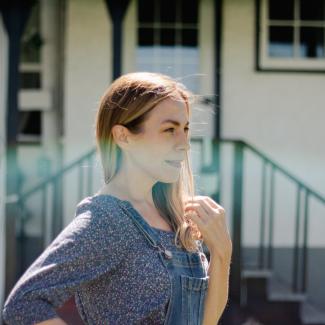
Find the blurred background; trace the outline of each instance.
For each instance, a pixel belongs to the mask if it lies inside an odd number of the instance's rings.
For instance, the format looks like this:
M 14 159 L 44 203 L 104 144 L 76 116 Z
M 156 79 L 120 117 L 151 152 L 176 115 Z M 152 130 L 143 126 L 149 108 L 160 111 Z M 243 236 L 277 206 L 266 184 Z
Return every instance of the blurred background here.
M 325 160 L 325 0 L 58 0 L 18 1 L 1 1 L 0 34 L 0 306 L 19 277 L 52 240 L 74 217 L 76 204 L 86 196 L 95 194 L 102 183 L 102 174 L 98 156 L 95 151 L 94 119 L 100 97 L 111 82 L 121 74 L 134 71 L 150 71 L 168 74 L 182 82 L 198 97 L 192 105 L 191 136 L 192 162 L 198 194 L 209 195 L 226 208 L 234 249 L 232 264 L 229 303 L 220 324 L 308 324 L 318 325 L 325 324 Z

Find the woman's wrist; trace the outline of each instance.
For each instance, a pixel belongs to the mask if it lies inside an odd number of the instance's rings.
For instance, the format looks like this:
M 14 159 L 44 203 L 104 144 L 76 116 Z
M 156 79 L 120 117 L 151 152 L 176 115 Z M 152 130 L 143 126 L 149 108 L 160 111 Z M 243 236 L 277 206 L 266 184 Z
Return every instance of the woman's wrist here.
M 210 257 L 210 262 L 215 263 L 226 266 L 230 265 L 231 261 L 231 252 L 225 252 L 222 254 L 220 254 L 220 251 L 216 249 L 211 249 L 210 251 L 209 249 Z
M 36 325 L 66 325 L 68 324 L 61 319 L 62 318 L 55 318 L 48 320 L 35 324 Z

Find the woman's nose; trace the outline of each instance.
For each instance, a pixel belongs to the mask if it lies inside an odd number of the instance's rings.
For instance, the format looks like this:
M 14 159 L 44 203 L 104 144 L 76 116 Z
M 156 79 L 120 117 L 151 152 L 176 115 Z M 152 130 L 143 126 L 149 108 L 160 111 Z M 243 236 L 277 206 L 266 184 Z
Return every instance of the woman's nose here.
M 188 151 L 190 148 L 190 142 L 188 136 L 184 136 L 186 137 L 183 137 L 179 143 L 178 142 L 177 149 L 179 150 L 183 150 Z

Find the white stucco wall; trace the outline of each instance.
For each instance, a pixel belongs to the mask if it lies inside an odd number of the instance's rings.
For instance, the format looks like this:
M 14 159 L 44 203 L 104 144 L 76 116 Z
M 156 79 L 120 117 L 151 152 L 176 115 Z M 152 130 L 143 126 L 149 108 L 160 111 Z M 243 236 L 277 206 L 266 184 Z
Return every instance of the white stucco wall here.
M 255 38 L 254 0 L 234 0 L 224 1 L 222 35 L 222 137 L 240 138 L 256 146 L 300 178 L 308 185 L 325 195 L 325 148 L 324 143 L 325 131 L 324 127 L 325 115 L 325 81 L 324 74 L 302 73 L 281 73 L 259 72 L 254 71 L 255 49 Z M 292 241 L 293 235 L 293 219 L 289 221 L 289 210 L 293 210 L 292 198 L 295 192 L 278 180 L 277 195 L 289 199 L 276 209 L 276 214 L 281 220 L 276 221 L 278 243 L 285 245 Z M 314 245 L 325 245 L 322 234 L 319 229 L 325 226 L 325 218 L 320 218 L 318 215 L 310 219 L 311 225 L 310 233 Z M 255 242 L 254 237 L 258 237 L 258 229 L 251 213 L 247 212 L 247 216 L 249 224 L 244 235 L 250 244 Z M 250 187 L 246 181 L 247 195 L 256 200 L 259 194 L 257 184 L 250 179 Z M 258 172 L 256 163 L 250 177 L 254 178 Z M 325 209 L 318 208 L 319 213 L 324 215 Z
M 111 81 L 112 70 L 111 35 L 112 29 L 109 15 L 104 0 L 95 0 L 90 3 L 86 0 L 73 0 L 67 2 L 66 13 L 65 67 L 64 72 L 64 162 L 65 165 L 88 151 L 95 146 L 94 127 L 95 115 L 100 98 Z M 65 217 L 67 222 L 72 218 L 75 209 L 76 195 L 77 192 L 76 183 L 78 176 L 71 175 L 66 181 L 65 189 L 67 193 L 65 202 Z
M 2 17 L 0 13 L 0 78 L 1 82 L 0 87 L 0 307 L 4 304 L 5 276 L 5 199 L 6 165 L 5 153 L 6 135 L 6 106 L 7 84 L 7 65 L 8 57 L 7 59 L 8 42 L 6 33 L 3 24 Z

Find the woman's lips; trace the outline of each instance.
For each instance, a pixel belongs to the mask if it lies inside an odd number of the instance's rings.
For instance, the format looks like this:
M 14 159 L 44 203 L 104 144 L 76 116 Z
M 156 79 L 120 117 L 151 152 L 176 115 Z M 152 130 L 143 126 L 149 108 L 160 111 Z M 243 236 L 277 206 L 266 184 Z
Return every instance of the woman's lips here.
M 181 166 L 181 162 L 183 161 L 170 161 L 166 160 L 166 162 L 170 165 L 174 167 L 180 168 Z

